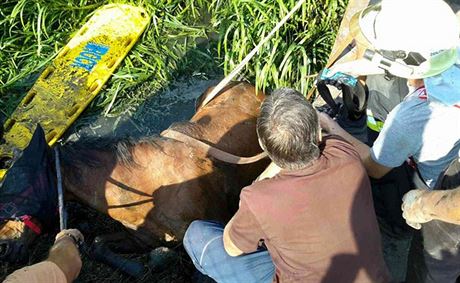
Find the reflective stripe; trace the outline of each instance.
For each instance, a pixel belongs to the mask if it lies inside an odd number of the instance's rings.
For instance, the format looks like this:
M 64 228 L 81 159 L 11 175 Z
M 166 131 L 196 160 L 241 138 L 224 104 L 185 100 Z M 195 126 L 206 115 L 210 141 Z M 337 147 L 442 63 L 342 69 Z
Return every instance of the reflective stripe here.
M 375 119 L 371 110 L 367 109 L 367 125 L 370 129 L 374 131 L 379 132 L 381 131 L 384 125 L 384 122 L 376 120 Z

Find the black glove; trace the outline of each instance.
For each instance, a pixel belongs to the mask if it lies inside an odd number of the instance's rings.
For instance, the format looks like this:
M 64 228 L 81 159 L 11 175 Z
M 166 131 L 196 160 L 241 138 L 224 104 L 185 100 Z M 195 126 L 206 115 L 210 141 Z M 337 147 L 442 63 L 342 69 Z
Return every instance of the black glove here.
M 358 80 L 353 87 L 346 83 L 349 80 L 345 77 L 335 76 L 332 78 L 321 79 L 321 74 L 325 71 L 321 71 L 317 78 L 316 83 L 319 92 L 321 96 L 332 109 L 335 115 L 340 112 L 346 115 L 349 120 L 359 120 L 365 113 L 367 105 L 368 93 L 367 87 L 361 84 L 359 80 Z M 334 100 L 331 95 L 327 85 L 331 85 L 342 91 L 343 105 L 345 109 L 341 109 Z
M 341 108 L 342 108 L 342 104 L 341 103 L 337 103 L 337 106 L 339 110 L 338 112 L 334 111 L 328 104 L 325 104 L 321 106 L 316 108 L 317 111 L 320 112 L 324 113 L 333 118 L 337 117 L 338 113 L 339 113 Z
M 318 109 L 318 111 L 322 112 L 326 112 L 329 116 L 333 118 L 338 114 L 339 110 L 339 106 L 332 97 L 327 85 L 333 83 L 329 80 L 325 80 L 320 77 L 322 77 L 321 75 L 323 71 L 321 71 L 318 75 L 315 81 L 316 86 L 319 94 L 327 104 L 328 107 L 320 107 L 324 109 Z

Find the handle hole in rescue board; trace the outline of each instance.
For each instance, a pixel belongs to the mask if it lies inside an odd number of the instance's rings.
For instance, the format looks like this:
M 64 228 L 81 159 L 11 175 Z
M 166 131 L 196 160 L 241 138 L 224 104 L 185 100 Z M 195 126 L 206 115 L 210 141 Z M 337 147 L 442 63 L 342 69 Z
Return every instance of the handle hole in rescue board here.
M 85 28 L 84 26 L 80 32 L 80 36 L 82 36 L 88 31 L 88 27 L 86 25 Z
M 37 94 L 36 91 L 30 91 L 23 100 L 22 105 L 23 107 L 27 107 L 32 101 L 36 95 Z
M 8 119 L 5 124 L 4 126 L 4 130 L 7 132 L 11 130 L 11 129 L 14 125 L 16 122 L 16 120 L 12 119 Z
M 96 80 L 90 85 L 89 90 L 92 93 L 96 92 L 99 89 L 100 85 L 100 81 L 98 80 Z
M 110 60 L 107 65 L 107 68 L 111 69 L 113 67 L 117 61 L 117 60 L 118 59 L 114 58 Z
M 71 117 L 75 115 L 78 111 L 80 108 L 80 106 L 75 104 L 70 110 L 67 114 L 67 117 Z
M 70 48 L 66 46 L 65 48 L 64 46 L 64 48 L 59 56 L 62 57 L 64 57 L 69 53 L 70 49 Z
M 125 43 L 124 45 L 125 47 L 129 46 L 132 42 L 133 40 L 130 38 L 128 38 Z
M 6 155 L 2 155 L 1 157 L 0 155 L 0 169 L 8 169 L 12 166 L 11 165 L 13 158 L 10 156 Z
M 44 73 L 43 71 L 42 79 L 45 80 L 49 79 L 53 73 L 55 69 L 52 67 L 48 67 L 50 68 L 45 69 Z

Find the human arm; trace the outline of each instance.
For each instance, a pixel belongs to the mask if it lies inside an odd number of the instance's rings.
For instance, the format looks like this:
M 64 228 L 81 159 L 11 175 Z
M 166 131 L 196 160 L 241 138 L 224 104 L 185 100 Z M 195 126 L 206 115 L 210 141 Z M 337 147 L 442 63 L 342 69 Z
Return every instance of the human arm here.
M 67 282 L 71 282 L 76 279 L 82 267 L 82 263 L 77 245 L 76 244 L 75 240 L 83 242 L 84 238 L 83 235 L 76 229 L 70 229 L 62 231 L 56 235 L 55 242 L 50 251 L 47 260 L 56 264 L 64 273 L 67 279 Z
M 403 216 L 408 224 L 417 229 L 421 229 L 421 224 L 434 220 L 440 220 L 446 222 L 460 225 L 460 187 L 450 190 L 441 190 L 431 191 L 423 189 L 419 189 L 410 191 L 404 195 L 402 204 Z
M 70 235 L 80 241 L 83 241 L 83 237 L 79 231 L 75 229 L 61 231 L 56 237 L 56 240 L 52 248 L 51 248 L 47 259 L 39 263 L 19 269 L 14 272 L 7 277 L 4 282 L 9 283 L 23 282 L 36 283 L 44 282 L 51 283 L 62 283 L 71 282 L 76 279 L 80 271 L 82 264 L 78 250 L 73 239 Z
M 230 232 L 228 232 L 232 229 L 233 217 L 224 228 L 223 239 L 224 247 L 226 252 L 231 256 L 238 256 L 244 253 L 241 251 L 233 242 L 229 235 Z
M 334 120 L 325 113 L 318 113 L 319 118 L 320 122 L 321 128 L 329 134 L 339 135 L 354 146 L 362 161 L 366 169 L 369 176 L 377 179 L 382 177 L 389 172 L 393 168 L 384 166 L 378 163 L 373 160 L 370 154 L 370 147 L 364 143 L 355 138 L 347 132 Z
M 250 253 L 256 251 L 259 246 L 259 240 L 265 237 L 255 216 L 249 206 L 250 203 L 254 204 L 255 199 L 248 196 L 252 193 L 246 188 L 241 191 L 239 209 L 225 227 L 223 236 L 224 248 L 230 256 L 237 256 L 246 253 Z

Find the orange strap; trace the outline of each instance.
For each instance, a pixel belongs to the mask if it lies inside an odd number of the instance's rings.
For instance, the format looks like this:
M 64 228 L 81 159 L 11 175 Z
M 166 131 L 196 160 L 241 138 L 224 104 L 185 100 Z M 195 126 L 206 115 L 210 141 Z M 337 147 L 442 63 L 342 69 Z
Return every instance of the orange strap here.
M 251 157 L 242 157 L 231 154 L 216 148 L 197 139 L 176 131 L 168 129 L 161 133 L 161 136 L 167 137 L 187 144 L 198 148 L 208 153 L 208 155 L 216 159 L 227 163 L 236 164 L 247 164 L 254 163 L 260 160 L 268 157 L 268 155 L 264 152 Z

